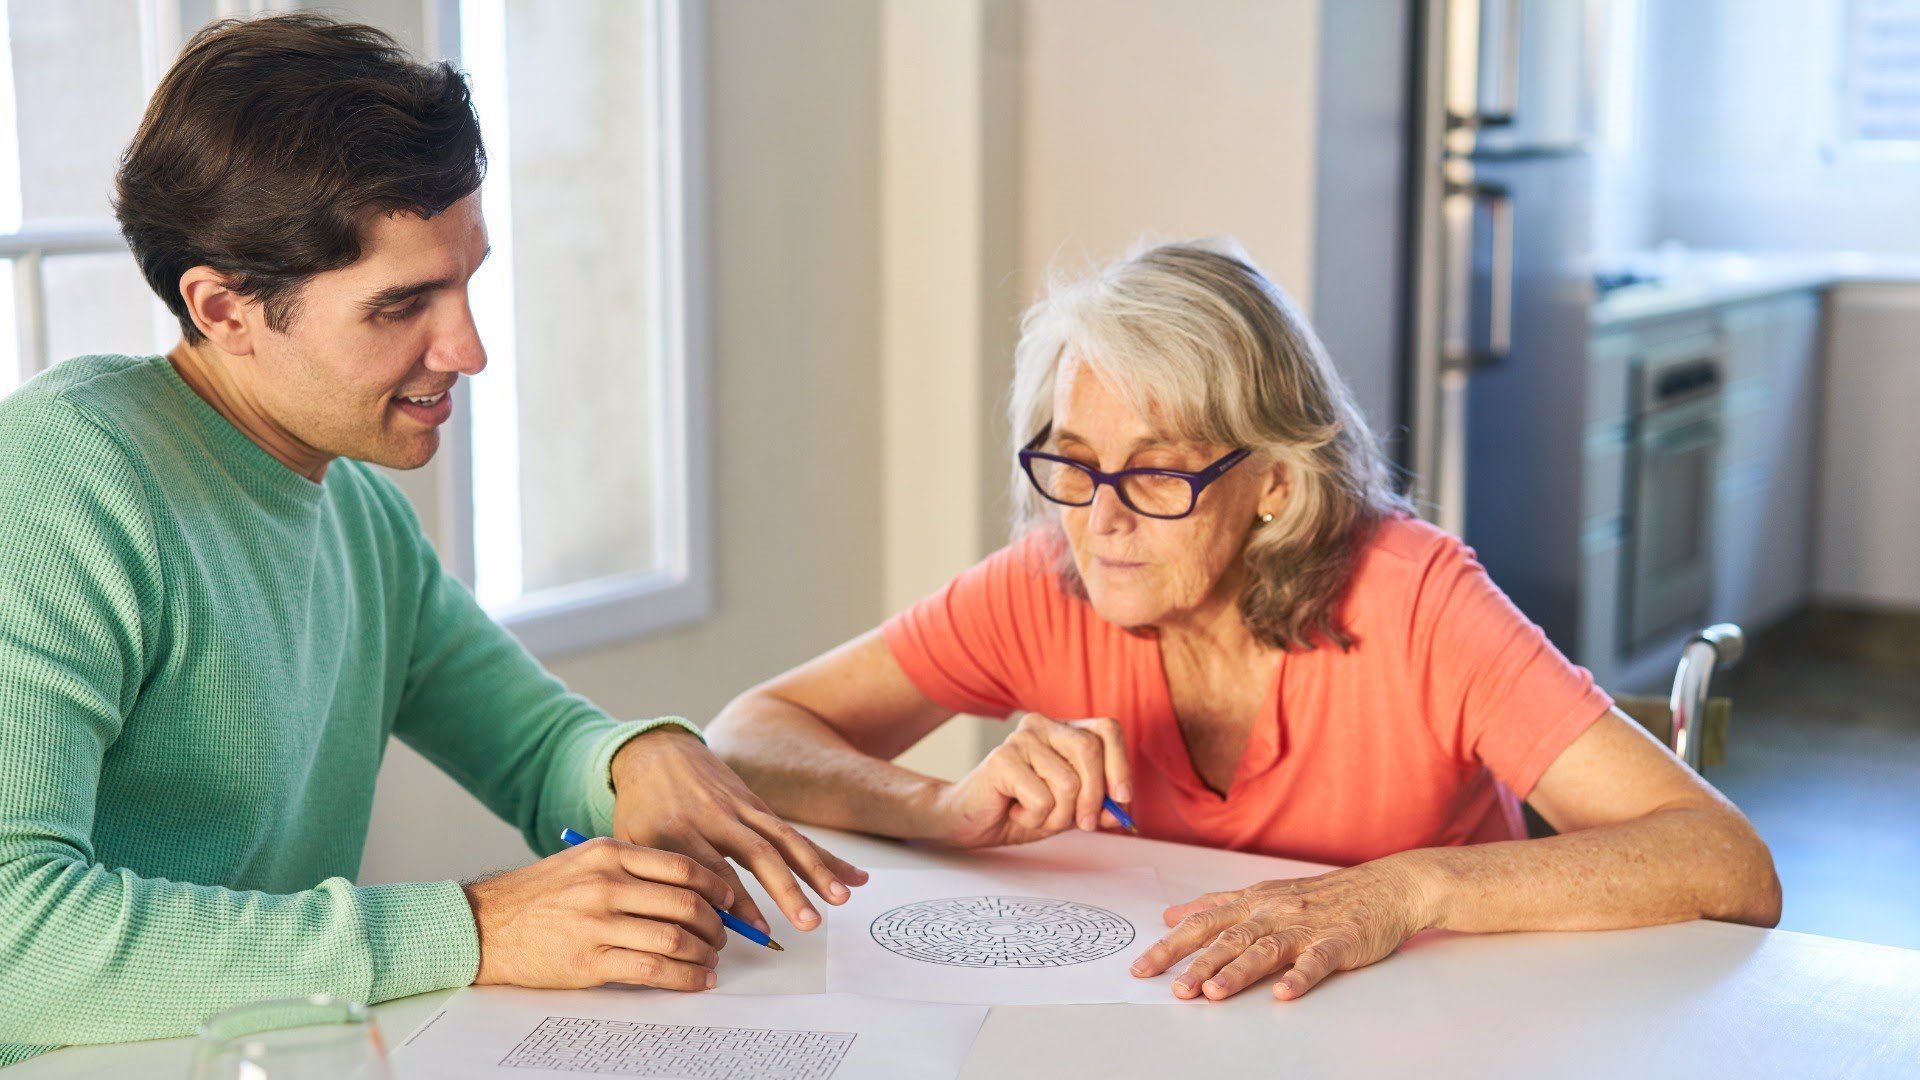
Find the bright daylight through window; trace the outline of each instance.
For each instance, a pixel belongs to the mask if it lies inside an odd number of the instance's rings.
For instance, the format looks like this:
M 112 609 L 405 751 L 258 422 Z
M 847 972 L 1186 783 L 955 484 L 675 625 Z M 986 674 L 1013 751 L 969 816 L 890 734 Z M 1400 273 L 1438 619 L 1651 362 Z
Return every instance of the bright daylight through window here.
M 697 236 L 689 170 L 699 130 L 687 66 L 692 32 L 678 0 L 582 3 L 553 0 L 426 0 L 395 3 L 392 31 L 413 48 L 421 31 L 468 71 L 491 160 L 482 197 L 493 253 L 472 284 L 472 304 L 490 362 L 457 406 L 443 474 L 454 493 L 447 563 L 471 581 L 481 602 L 541 653 L 563 652 L 696 618 L 707 610 L 699 407 Z M 177 0 L 83 0 L 43 3 L 0 2 L 0 257 L 0 394 L 61 358 L 96 352 L 150 353 L 171 347 L 178 328 L 145 285 L 120 236 L 108 202 L 115 165 L 157 76 L 178 49 L 183 5 Z
M 491 160 L 482 199 L 493 255 L 473 281 L 473 302 L 490 368 L 470 384 L 472 572 L 478 598 L 538 648 L 554 651 L 647 628 L 633 621 L 651 604 L 655 625 L 705 606 L 689 547 L 689 353 L 682 170 L 686 158 L 677 3 L 556 4 L 555 0 L 461 0 L 458 54 L 469 73 Z

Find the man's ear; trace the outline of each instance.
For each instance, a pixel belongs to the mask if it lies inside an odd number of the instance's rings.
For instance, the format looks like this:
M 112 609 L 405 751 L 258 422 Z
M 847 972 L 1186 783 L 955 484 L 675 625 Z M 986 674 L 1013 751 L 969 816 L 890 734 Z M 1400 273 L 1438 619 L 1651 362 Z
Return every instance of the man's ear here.
M 253 330 L 247 315 L 252 305 L 246 298 L 233 291 L 224 275 L 209 266 L 195 266 L 182 274 L 179 287 L 189 314 L 197 328 L 218 348 L 231 355 L 251 355 Z

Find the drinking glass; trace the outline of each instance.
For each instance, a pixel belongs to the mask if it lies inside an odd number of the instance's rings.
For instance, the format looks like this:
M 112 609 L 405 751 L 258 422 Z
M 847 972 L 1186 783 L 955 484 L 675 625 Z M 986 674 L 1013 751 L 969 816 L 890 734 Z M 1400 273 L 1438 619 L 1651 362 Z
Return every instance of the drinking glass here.
M 200 1028 L 191 1080 L 392 1080 L 392 1074 L 378 1029 L 368 1009 L 360 1003 L 324 995 L 258 1001 L 231 1008 L 208 1018 Z

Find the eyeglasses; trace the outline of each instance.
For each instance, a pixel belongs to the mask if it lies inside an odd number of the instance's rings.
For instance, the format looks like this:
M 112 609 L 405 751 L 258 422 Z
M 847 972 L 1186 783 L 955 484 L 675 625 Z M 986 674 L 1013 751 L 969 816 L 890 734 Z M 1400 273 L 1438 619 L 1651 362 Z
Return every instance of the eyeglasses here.
M 1049 437 L 1052 428 L 1048 425 L 1017 455 L 1020 465 L 1040 495 L 1057 504 L 1079 507 L 1091 505 L 1101 485 L 1112 485 L 1124 506 L 1140 515 L 1165 520 L 1184 518 L 1192 513 L 1203 490 L 1250 454 L 1250 450 L 1236 449 L 1197 472 L 1150 468 L 1128 469 L 1108 474 L 1085 464 L 1035 449 Z

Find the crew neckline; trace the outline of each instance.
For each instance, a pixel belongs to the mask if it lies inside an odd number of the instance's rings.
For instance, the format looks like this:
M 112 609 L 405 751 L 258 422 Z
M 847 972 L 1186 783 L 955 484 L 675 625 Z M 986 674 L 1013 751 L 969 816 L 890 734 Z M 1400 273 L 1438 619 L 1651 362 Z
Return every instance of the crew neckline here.
M 191 386 L 168 357 L 160 353 L 149 360 L 162 369 L 169 384 L 183 400 L 187 409 L 202 430 L 221 452 L 221 462 L 237 467 L 263 485 L 261 493 L 289 499 L 302 506 L 316 506 L 325 493 L 324 482 L 311 480 L 282 462 L 235 425 Z

